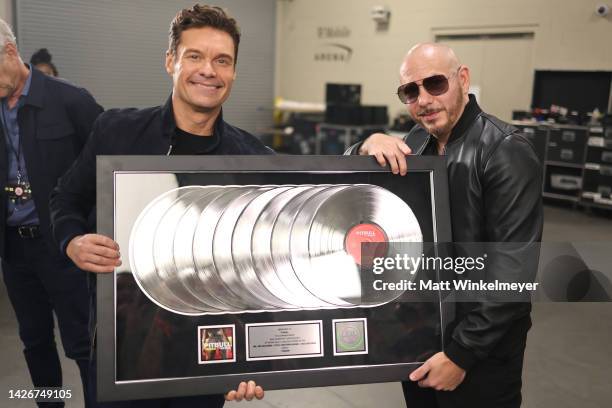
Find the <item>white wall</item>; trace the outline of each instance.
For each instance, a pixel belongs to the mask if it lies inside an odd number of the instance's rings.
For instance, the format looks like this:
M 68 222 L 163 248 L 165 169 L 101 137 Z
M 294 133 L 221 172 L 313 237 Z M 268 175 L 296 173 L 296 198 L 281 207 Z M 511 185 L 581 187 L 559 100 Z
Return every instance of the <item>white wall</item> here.
M 104 108 L 154 106 L 164 103 L 171 91 L 171 81 L 164 69 L 164 57 L 168 42 L 168 28 L 177 11 L 184 7 L 191 7 L 197 0 L 131 0 L 127 1 L 105 0 L 19 0 L 13 13 L 17 19 L 16 36 L 23 60 L 28 60 L 34 51 L 42 47 L 48 48 L 61 77 L 88 89 Z M 226 8 L 239 22 L 243 35 L 240 45 L 236 79 L 230 97 L 224 105 L 224 118 L 230 123 L 253 133 L 270 128 L 273 118 L 276 4 L 276 0 L 216 0 L 211 2 Z
M 602 18 L 595 15 L 595 6 L 603 0 L 434 0 L 426 1 L 388 0 L 383 1 L 363 0 L 278 0 L 278 46 L 277 95 L 289 99 L 317 102 L 323 102 L 325 82 L 363 83 L 362 102 L 366 104 L 388 104 L 392 115 L 404 110 L 394 94 L 398 84 L 398 68 L 404 54 L 414 43 L 433 40 L 436 34 L 515 32 L 534 32 L 534 69 L 582 70 L 612 70 L 612 17 Z M 349 63 L 314 61 L 314 54 L 321 50 L 325 42 L 337 42 L 352 47 L 354 52 Z M 391 10 L 391 21 L 388 31 L 379 32 L 369 14 L 372 6 L 386 4 Z M 348 27 L 351 32 L 350 37 L 334 40 L 318 39 L 317 30 L 319 26 L 332 27 Z M 524 89 L 529 95 L 533 89 Z
M 0 18 L 1 18 L 11 25 L 12 25 L 12 1 L 10 0 L 0 0 Z
M 516 32 L 534 31 L 534 69 L 599 70 L 612 70 L 612 15 L 602 19 L 594 14 L 595 5 L 607 0 L 432 0 L 428 1 L 394 0 L 277 0 L 277 20 L 275 94 L 288 99 L 323 102 L 325 82 L 354 82 L 363 84 L 363 104 L 388 104 L 392 115 L 404 110 L 394 94 L 397 84 L 397 71 L 403 55 L 410 46 L 419 41 L 434 40 L 435 34 L 455 33 Z M 314 61 L 314 54 L 322 50 L 322 45 L 328 41 L 317 38 L 317 30 L 319 26 L 348 27 L 351 32 L 350 37 L 334 41 L 352 47 L 354 52 L 349 63 Z M 377 32 L 369 13 L 372 6 L 386 4 L 392 11 L 391 23 L 388 31 Z M 0 16 L 12 23 L 11 0 L 0 0 Z

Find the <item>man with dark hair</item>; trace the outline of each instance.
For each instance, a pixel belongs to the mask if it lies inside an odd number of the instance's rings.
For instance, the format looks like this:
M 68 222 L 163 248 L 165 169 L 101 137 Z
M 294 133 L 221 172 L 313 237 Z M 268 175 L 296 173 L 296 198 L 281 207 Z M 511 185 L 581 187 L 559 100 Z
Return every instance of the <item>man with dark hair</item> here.
M 197 4 L 190 8 L 183 9 L 177 14 L 171 23 L 169 37 L 169 44 L 168 51 L 173 54 L 176 54 L 181 38 L 182 33 L 191 28 L 195 28 L 208 27 L 223 31 L 230 35 L 234 44 L 234 64 L 237 63 L 238 52 L 241 35 L 239 28 L 235 19 L 226 14 L 222 8 L 215 6 L 201 5 Z
M 196 5 L 177 14 L 171 24 L 169 47 L 166 53 L 165 69 L 173 82 L 172 93 L 164 105 L 143 109 L 112 109 L 101 115 L 94 125 L 90 139 L 73 166 L 61 179 L 51 198 L 53 232 L 63 252 L 83 270 L 98 273 L 110 273 L 121 264 L 118 244 L 108 237 L 93 233 L 86 219 L 95 204 L 96 155 L 178 155 L 191 154 L 214 155 L 267 154 L 274 153 L 252 135 L 225 122 L 222 116 L 222 105 L 229 96 L 235 76 L 237 51 L 240 35 L 236 21 L 219 8 Z M 176 398 L 161 400 L 133 401 L 130 406 L 162 407 L 221 407 L 225 401 L 222 395 Z M 226 394 L 226 400 L 263 399 L 263 389 L 252 381 L 241 383 L 237 389 Z
M 57 318 L 65 355 L 77 362 L 86 392 L 89 362 L 88 304 L 86 276 L 59 252 L 51 234 L 48 198 L 57 180 L 73 162 L 86 141 L 97 116 L 102 112 L 102 108 L 86 90 L 45 75 L 30 65 L 24 64 L 9 26 L 0 19 L 0 118 L 3 137 L 0 146 L 1 195 L 0 204 L 0 254 L 4 281 L 18 322 L 20 338 L 24 346 L 24 355 L 33 385 L 41 388 L 62 386 L 62 372 L 54 335 L 54 311 Z M 63 402 L 57 401 L 44 406 L 64 406 Z M 89 396 L 85 393 L 85 403 L 89 407 Z
M 41 48 L 33 54 L 30 59 L 30 64 L 41 71 L 47 75 L 51 76 L 58 77 L 58 71 L 55 65 L 52 61 L 52 56 L 46 48 Z
M 515 128 L 482 111 L 473 96 L 468 94 L 470 76 L 468 68 L 460 63 L 453 50 L 443 44 L 417 44 L 407 54 L 400 69 L 401 85 L 397 93 L 417 125 L 402 139 L 379 133 L 350 148 L 348 154 L 373 155 L 382 166 L 389 164 L 393 173 L 405 175 L 407 170 L 406 154 L 445 155 L 448 172 L 453 242 L 472 242 L 515 243 L 511 252 L 500 246 L 497 255 L 507 261 L 486 266 L 497 276 L 509 275 L 513 269 L 507 265 L 528 265 L 530 261 L 521 260 L 522 250 L 541 240 L 543 217 L 541 198 L 542 168 L 532 145 Z M 530 303 L 477 302 L 456 304 L 456 317 L 447 329 L 444 352 L 437 353 L 411 374 L 408 381 L 403 384 L 407 405 L 411 407 L 497 407 L 518 408 L 521 403 L 521 377 L 527 333 L 531 326 Z

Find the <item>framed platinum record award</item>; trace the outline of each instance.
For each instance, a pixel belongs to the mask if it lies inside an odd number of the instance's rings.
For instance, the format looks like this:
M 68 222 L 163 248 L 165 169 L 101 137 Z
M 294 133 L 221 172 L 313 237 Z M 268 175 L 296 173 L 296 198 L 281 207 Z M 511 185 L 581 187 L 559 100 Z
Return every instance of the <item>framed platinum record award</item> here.
M 445 312 L 440 297 L 421 298 L 408 288 L 421 272 L 379 267 L 378 259 L 399 259 L 408 252 L 417 257 L 433 249 L 436 242 L 451 242 L 446 165 L 441 157 L 410 157 L 407 176 L 394 175 L 370 157 L 328 156 L 100 156 L 97 168 L 97 231 L 114 239 L 120 246 L 122 265 L 112 274 L 97 277 L 98 329 L 97 333 L 98 397 L 103 401 L 224 393 L 236 387 L 240 381 L 255 379 L 265 390 L 405 380 L 410 372 L 443 347 Z

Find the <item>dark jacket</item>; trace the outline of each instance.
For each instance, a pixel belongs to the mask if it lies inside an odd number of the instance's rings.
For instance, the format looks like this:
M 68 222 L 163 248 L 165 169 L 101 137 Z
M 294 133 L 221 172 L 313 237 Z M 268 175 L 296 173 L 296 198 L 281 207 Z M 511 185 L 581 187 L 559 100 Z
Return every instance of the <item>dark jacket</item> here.
M 87 219 L 95 205 L 96 195 L 96 155 L 164 155 L 168 154 L 176 136 L 176 125 L 174 117 L 171 98 L 162 106 L 143 109 L 112 109 L 101 115 L 95 123 L 91 137 L 82 153 L 71 168 L 59 181 L 58 185 L 52 194 L 50 204 L 54 235 L 64 253 L 67 245 L 73 237 L 93 231 L 93 225 Z M 272 150 L 267 147 L 251 134 L 230 125 L 219 115 L 214 126 L 214 132 L 218 139 L 218 145 L 212 147 L 208 153 L 215 155 L 267 154 L 273 154 Z
M 51 239 L 50 231 L 49 196 L 58 179 L 76 159 L 86 142 L 96 118 L 103 110 L 96 102 L 89 92 L 62 80 L 48 76 L 33 68 L 30 89 L 24 104 L 18 111 L 18 121 L 22 148 L 33 197 L 40 223 L 40 229 L 43 237 Z M 8 150 L 5 142 L 6 138 L 0 125 L 2 137 L 0 144 L 0 178 L 2 185 L 0 196 L 0 256 L 4 255 L 4 244 L 7 213 L 7 197 L 3 189 L 8 179 Z
M 453 242 L 501 242 L 532 243 L 541 241 L 543 223 L 543 211 L 541 199 L 542 169 L 533 146 L 516 128 L 482 111 L 471 94 L 462 116 L 452 131 L 445 150 L 448 174 Z M 445 350 L 449 358 L 462 368 L 469 370 L 478 360 L 491 356 L 503 358 L 519 349 L 531 324 L 530 315 L 531 305 L 527 303 L 457 303 L 455 321 L 451 324 Z M 404 139 L 414 154 L 437 154 L 437 140 L 417 124 Z M 360 145 L 354 145 L 346 153 L 356 154 Z

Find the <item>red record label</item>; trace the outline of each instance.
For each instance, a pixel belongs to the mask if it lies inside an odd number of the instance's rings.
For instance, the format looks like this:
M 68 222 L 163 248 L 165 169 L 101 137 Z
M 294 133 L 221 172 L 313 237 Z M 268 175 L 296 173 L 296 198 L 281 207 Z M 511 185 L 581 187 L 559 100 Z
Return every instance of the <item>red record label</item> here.
M 351 228 L 346 235 L 345 242 L 345 251 L 350 254 L 358 265 L 362 265 L 362 243 L 380 243 L 380 245 L 373 246 L 371 253 L 367 256 L 370 261 L 365 263 L 368 264 L 371 262 L 371 257 L 376 256 L 385 256 L 388 248 L 388 239 L 383 229 L 377 225 L 372 223 L 366 223 L 362 224 L 359 224 Z

